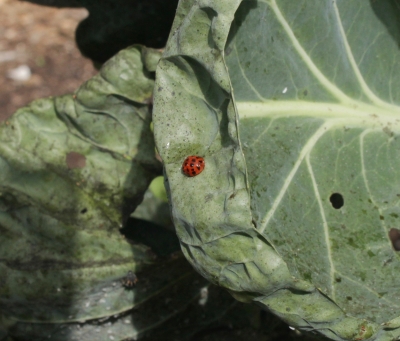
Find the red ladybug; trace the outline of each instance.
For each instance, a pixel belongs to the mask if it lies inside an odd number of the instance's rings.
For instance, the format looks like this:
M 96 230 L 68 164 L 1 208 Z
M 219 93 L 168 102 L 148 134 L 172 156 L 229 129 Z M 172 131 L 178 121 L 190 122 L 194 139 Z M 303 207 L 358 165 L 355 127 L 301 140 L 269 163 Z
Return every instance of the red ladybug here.
M 184 161 L 182 165 L 182 171 L 186 176 L 191 177 L 195 176 L 199 174 L 204 170 L 205 164 L 204 158 L 203 158 L 199 156 L 188 156 Z

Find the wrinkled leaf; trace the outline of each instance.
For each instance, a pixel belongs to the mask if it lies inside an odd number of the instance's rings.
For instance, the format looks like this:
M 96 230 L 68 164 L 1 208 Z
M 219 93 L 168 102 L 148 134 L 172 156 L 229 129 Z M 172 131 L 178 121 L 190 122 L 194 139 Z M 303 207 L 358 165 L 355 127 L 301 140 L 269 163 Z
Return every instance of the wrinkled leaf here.
M 138 47 L 133 47 L 123 51 L 104 66 L 99 74 L 81 86 L 75 95 L 39 100 L 20 110 L 0 125 L 0 287 L 1 339 L 7 330 L 10 336 L 20 339 L 39 340 L 47 339 L 60 340 L 73 338 L 76 327 L 90 326 L 110 330 L 122 339 L 140 336 L 160 320 L 157 315 L 150 319 L 159 297 L 171 295 L 172 286 L 190 288 L 164 312 L 164 321 L 182 310 L 206 282 L 194 284 L 196 276 L 188 266 L 179 259 L 164 260 L 156 259 L 150 248 L 133 241 L 129 241 L 120 234 L 119 229 L 141 200 L 150 182 L 161 170 L 160 164 L 155 157 L 153 136 L 150 129 L 151 113 L 149 105 L 154 83 L 154 70 L 160 52 Z M 122 281 L 129 271 L 136 273 L 140 283 L 132 289 L 124 288 Z M 128 313 L 131 309 L 142 305 L 148 306 L 140 309 L 141 319 Z M 89 333 L 80 339 L 94 340 L 93 335 Z M 116 325 L 112 329 L 108 323 L 111 318 Z M 53 328 L 61 332 L 53 334 Z M 129 317 L 130 323 L 123 322 Z
M 292 325 L 304 330 L 316 330 L 335 340 L 367 339 L 390 340 L 400 336 L 398 312 L 400 303 L 397 293 L 400 265 L 396 248 L 397 234 L 390 229 L 398 229 L 399 205 L 399 120 L 397 116 L 400 93 L 398 72 L 399 52 L 398 7 L 391 1 L 291 1 L 287 0 L 253 1 L 204 1 L 181 1 L 166 50 L 157 72 L 154 121 L 157 147 L 165 165 L 166 182 L 177 232 L 186 256 L 200 273 L 212 281 L 229 289 L 238 299 L 256 301 Z M 207 160 L 205 170 L 197 177 L 187 178 L 181 171 L 181 164 L 188 155 L 201 155 Z
M 148 249 L 140 245 L 130 245 L 119 233 L 118 229 L 141 200 L 150 181 L 159 171 L 159 164 L 154 155 L 154 144 L 150 130 L 151 115 L 146 101 L 151 95 L 154 81 L 142 63 L 148 53 L 157 53 L 134 47 L 124 51 L 104 66 L 100 73 L 84 84 L 74 95 L 38 100 L 17 112 L 0 126 L 0 186 L 1 269 L 0 296 L 2 313 L 9 319 L 28 322 L 47 321 L 58 322 L 101 318 L 129 309 L 133 306 L 124 296 L 129 296 L 122 286 L 112 287 L 111 283 L 116 279 L 124 277 L 129 270 L 136 272 L 154 261 Z M 104 303 L 109 309 L 92 303 L 99 300 L 104 290 L 109 291 Z

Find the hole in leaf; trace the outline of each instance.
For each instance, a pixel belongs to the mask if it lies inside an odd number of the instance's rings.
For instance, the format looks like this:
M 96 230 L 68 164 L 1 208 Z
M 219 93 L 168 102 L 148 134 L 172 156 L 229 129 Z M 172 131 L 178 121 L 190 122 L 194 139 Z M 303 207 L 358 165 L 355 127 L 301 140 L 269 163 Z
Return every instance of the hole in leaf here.
M 344 201 L 343 196 L 339 193 L 333 193 L 330 197 L 330 201 L 332 205 L 335 209 L 339 209 L 344 205 Z
M 393 247 L 395 251 L 400 251 L 400 231 L 399 229 L 391 228 L 389 232 L 389 239 L 391 240 L 392 244 Z

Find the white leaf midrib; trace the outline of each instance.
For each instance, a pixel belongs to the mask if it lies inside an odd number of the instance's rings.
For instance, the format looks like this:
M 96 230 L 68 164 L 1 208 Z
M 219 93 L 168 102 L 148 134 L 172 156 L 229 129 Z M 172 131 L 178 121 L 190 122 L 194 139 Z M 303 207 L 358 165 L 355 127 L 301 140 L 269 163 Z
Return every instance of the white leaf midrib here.
M 353 125 L 361 127 L 373 127 L 390 125 L 392 129 L 396 129 L 395 127 L 400 125 L 400 115 L 395 111 L 362 102 L 357 102 L 352 105 L 346 105 L 338 103 L 320 102 L 294 101 L 287 100 L 285 101 L 251 102 L 249 101 L 236 101 L 236 105 L 240 119 L 261 118 L 299 117 L 306 117 L 318 119 L 335 121 L 337 125 Z

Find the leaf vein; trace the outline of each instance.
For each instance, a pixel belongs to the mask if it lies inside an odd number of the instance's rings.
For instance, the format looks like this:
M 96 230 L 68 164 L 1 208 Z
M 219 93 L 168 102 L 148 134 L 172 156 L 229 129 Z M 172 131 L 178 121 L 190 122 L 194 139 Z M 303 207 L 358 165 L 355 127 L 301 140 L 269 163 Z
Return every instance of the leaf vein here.
M 279 192 L 270 209 L 262 220 L 259 229 L 262 234 L 267 226 L 277 209 L 289 187 L 297 171 L 304 159 L 307 154 L 309 153 L 316 143 L 326 132 L 331 126 L 331 122 L 323 124 L 309 139 L 301 151 L 292 169 L 284 181 L 282 186 Z
M 306 157 L 307 168 L 310 174 L 310 176 L 313 186 L 314 191 L 318 204 L 320 211 L 321 219 L 322 217 L 323 228 L 325 239 L 327 254 L 330 266 L 330 279 L 331 293 L 333 300 L 335 300 L 334 283 L 333 284 L 334 278 L 335 268 L 331 252 L 331 244 L 329 236 L 329 229 L 322 202 L 320 194 L 318 189 L 318 185 L 315 178 L 310 160 L 310 153 L 308 153 Z

